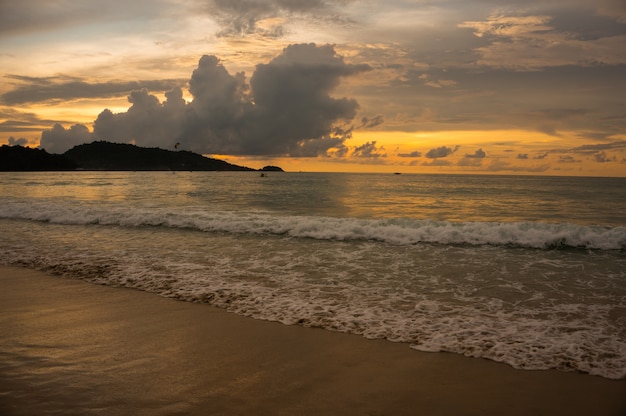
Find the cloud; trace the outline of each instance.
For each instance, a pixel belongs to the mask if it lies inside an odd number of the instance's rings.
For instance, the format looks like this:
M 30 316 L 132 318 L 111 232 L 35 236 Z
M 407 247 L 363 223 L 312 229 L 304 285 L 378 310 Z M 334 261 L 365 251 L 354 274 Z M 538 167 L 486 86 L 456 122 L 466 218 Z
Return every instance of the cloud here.
M 43 127 L 51 125 L 58 121 L 54 120 L 41 119 L 34 113 L 21 111 L 7 107 L 0 107 L 0 119 L 4 119 L 4 121 L 0 123 L 0 132 L 41 132 Z
M 493 13 L 485 20 L 463 22 L 458 27 L 472 29 L 475 36 L 485 40 L 486 45 L 474 49 L 480 57 L 477 64 L 498 68 L 504 68 L 520 70 L 534 70 L 546 67 L 572 65 L 586 66 L 603 65 L 626 65 L 626 51 L 622 46 L 626 40 L 626 35 L 617 31 L 597 34 L 594 38 L 587 38 L 567 30 L 560 30 L 553 24 L 554 16 L 546 15 L 528 15 Z
M 481 148 L 477 150 L 472 154 L 467 154 L 466 153 L 465 158 L 484 158 L 486 157 L 486 153 Z
M 428 162 L 424 162 L 420 165 L 425 166 L 429 166 L 433 167 L 442 166 L 452 166 L 452 162 L 444 160 L 436 159 L 431 160 L 433 161 Z
M 472 158 L 464 157 L 457 162 L 457 166 L 468 167 L 477 167 L 482 166 L 482 159 L 478 158 Z
M 0 100 L 3 104 L 14 105 L 52 101 L 61 101 L 85 98 L 101 98 L 122 96 L 133 90 L 145 88 L 152 90 L 165 91 L 181 84 L 183 80 L 154 80 L 132 81 L 114 81 L 99 83 L 90 83 L 78 78 L 58 76 L 54 77 L 29 77 L 14 75 L 9 75 L 5 77 L 19 81 L 21 85 L 1 95 Z
M 568 155 L 564 155 L 566 156 L 560 156 L 558 160 L 558 163 L 577 163 L 582 161 L 580 160 L 578 160 L 574 158 L 575 157 Z
M 283 36 L 285 21 L 289 18 L 306 15 L 317 18 L 326 17 L 332 17 L 333 9 L 332 2 L 324 0 L 209 0 L 202 9 L 215 19 L 223 28 L 218 35 L 222 37 L 229 36 L 241 36 L 256 34 L 273 38 Z M 338 3 L 347 3 L 346 0 Z
M 470 167 L 476 167 L 481 166 L 484 158 L 486 158 L 486 154 L 481 148 L 470 154 L 465 154 L 465 156 L 457 162 L 457 166 Z
M 433 79 L 431 75 L 424 73 L 417 77 L 424 82 L 424 85 L 429 86 L 435 88 L 439 88 L 452 87 L 458 84 L 456 81 L 448 79 Z
M 361 124 L 357 127 L 362 128 L 372 128 L 382 124 L 384 122 L 384 118 L 382 115 L 378 115 L 372 118 L 366 117 L 362 117 L 361 122 Z
M 244 155 L 295 155 L 352 154 L 354 147 L 345 145 L 352 132 L 370 128 L 390 132 L 410 132 L 526 130 L 533 133 L 513 146 L 508 161 L 526 166 L 555 160 L 569 150 L 551 152 L 548 146 L 570 147 L 608 142 L 623 136 L 624 65 L 611 62 L 624 62 L 625 11 L 623 0 L 571 0 L 565 8 L 561 2 L 519 1 L 437 2 L 405 0 L 384 3 L 335 0 L 140 0 L 128 3 L 85 0 L 70 7 L 56 0 L 0 1 L 0 35 L 5 43 L 3 64 L 9 74 L 0 90 L 0 103 L 37 113 L 39 121 L 21 117 L 0 118 L 0 133 L 34 140 L 33 128 L 39 133 L 58 122 L 67 128 L 79 121 L 87 124 L 98 116 L 96 138 L 171 148 L 178 141 L 186 150 Z M 375 69 L 342 82 L 345 75 L 328 74 L 326 79 L 341 80 L 311 102 L 291 100 L 282 108 L 264 85 L 276 77 L 281 70 L 306 81 L 304 73 L 297 74 L 294 64 L 272 60 L 285 45 L 303 40 L 336 43 L 333 49 L 350 63 L 367 63 Z M 403 163 L 432 161 L 424 155 L 446 141 L 403 150 Z M 93 111 L 94 98 L 133 96 L 127 105 L 100 113 L 104 106 Z M 583 149 L 568 154 L 591 163 L 599 152 L 621 159 L 620 149 Z M 486 143 L 476 143 L 439 159 L 457 162 Z M 181 87 L 188 102 L 172 107 L 176 99 L 163 98 L 164 91 L 173 94 Z M 548 133 L 554 145 L 539 145 L 533 141 L 537 131 Z M 199 64 L 199 49 L 218 56 Z M 192 70 L 197 69 L 193 95 L 187 92 Z M 482 163 L 486 167 L 496 157 L 495 146 Z M 320 54 L 313 54 L 309 67 L 321 66 Z M 549 152 L 545 161 L 532 160 L 539 150 Z M 255 72 L 257 62 L 269 67 Z M 305 54 L 300 54 L 299 65 L 305 65 Z M 287 87 L 276 93 L 287 98 Z M 85 111 L 92 111 L 91 119 L 83 119 Z M 306 97 L 305 89 L 293 92 Z M 514 156 L 525 153 L 526 161 Z M 86 99 L 89 103 L 66 102 Z M 481 158 L 468 157 L 474 163 Z
M 426 154 L 425 157 L 434 159 L 439 158 L 443 158 L 448 156 L 452 154 L 458 150 L 459 146 L 454 147 L 456 148 L 451 148 L 446 146 L 443 146 L 429 150 Z
M 546 24 L 552 19 L 548 16 L 507 16 L 500 14 L 493 14 L 483 21 L 470 21 L 460 24 L 459 27 L 474 29 L 474 35 L 481 38 L 491 35 L 495 36 L 506 37 L 517 39 L 529 36 L 533 36 L 540 32 L 546 32 L 552 28 Z
M 616 162 L 618 159 L 618 155 L 626 150 L 626 140 L 617 140 L 612 142 L 595 144 L 589 144 L 571 148 L 560 148 L 548 150 L 544 153 L 534 156 L 533 159 L 544 159 L 550 154 L 560 155 L 556 161 L 562 164 L 583 162 L 576 156 L 583 155 L 587 156 L 587 160 L 591 160 L 599 163 Z
M 32 131 L 41 131 L 41 124 L 37 123 L 33 123 L 29 121 L 25 120 L 4 120 L 0 125 L 0 132 L 16 132 L 21 131 L 19 132 Z
M 255 105 L 251 115 L 250 123 L 253 128 L 245 134 L 248 151 L 269 154 L 288 154 L 292 156 L 312 156 L 318 153 L 319 142 L 327 140 L 328 147 L 332 147 L 350 137 L 350 127 L 346 125 L 355 117 L 358 106 L 356 100 L 345 98 L 335 99 L 329 95 L 339 84 L 341 78 L 369 70 L 369 66 L 345 64 L 342 57 L 336 55 L 333 46 L 327 45 L 318 47 L 313 44 L 302 44 L 288 46 L 280 55 L 267 64 L 258 64 L 250 82 Z
M 131 92 L 128 101 L 132 104 L 127 112 L 116 114 L 107 109 L 100 113 L 94 123 L 94 137 L 100 140 L 105 140 L 113 142 L 134 143 L 141 146 L 171 149 L 178 140 L 177 138 L 182 134 L 187 110 L 187 105 L 182 96 L 182 90 L 176 88 L 166 92 L 166 101 L 160 103 L 157 97 L 149 94 L 145 89 Z
M 141 146 L 171 148 L 177 141 L 183 149 L 206 154 L 313 156 L 326 154 L 329 149 L 342 147 L 345 140 L 351 137 L 352 123 L 359 105 L 355 100 L 347 98 L 334 98 L 330 95 L 340 83 L 341 79 L 371 69 L 367 66 L 346 64 L 331 45 L 298 44 L 289 46 L 267 64 L 258 64 L 248 84 L 244 73 L 230 74 L 217 57 L 205 55 L 200 60 L 189 81 L 189 91 L 194 99 L 187 104 L 179 87 L 168 90 L 164 103 L 145 89 L 133 91 L 128 98 L 131 105 L 127 111 L 115 114 L 108 109 L 101 112 L 94 123 L 94 139 L 122 142 L 131 142 Z M 64 145 L 58 141 L 69 137 L 67 132 L 56 127 L 46 133 L 46 141 L 42 140 L 42 147 L 50 146 L 56 150 L 70 147 L 76 142 L 73 138 Z M 372 122 L 377 123 L 383 120 L 376 117 Z
M 353 157 L 360 158 L 365 158 L 372 159 L 383 158 L 387 157 L 387 153 L 381 153 L 379 152 L 385 149 L 376 147 L 376 141 L 372 141 L 356 147 L 355 148 L 352 154 Z
M 27 143 L 28 145 L 28 140 L 25 138 L 16 138 L 12 136 L 10 136 L 8 140 L 8 144 L 11 146 L 25 146 Z
M 172 11 L 171 6 L 167 0 L 134 0 L 129 2 L 111 1 L 94 1 L 84 0 L 79 3 L 69 3 L 62 1 L 36 0 L 25 0 L 20 2 L 6 1 L 0 2 L 0 35 L 28 33 L 94 24 L 104 20 L 108 22 L 121 20 L 126 21 L 136 18 L 144 19 L 148 17 L 157 15 L 166 11 Z
M 530 172 L 537 173 L 544 172 L 550 169 L 550 165 L 546 163 L 546 164 L 537 165 L 529 166 L 517 166 L 501 160 L 494 160 L 488 167 L 487 165 L 487 170 L 491 172 L 499 172 L 503 171 L 508 172 Z
M 43 130 L 39 148 L 44 148 L 50 153 L 62 153 L 71 148 L 77 145 L 92 141 L 92 136 L 87 126 L 80 124 L 76 124 L 67 129 L 66 129 L 60 124 L 55 124 L 53 128 L 48 130 Z
M 619 0 L 604 0 L 606 1 L 599 2 L 597 11 L 598 15 L 605 16 L 612 18 L 616 20 L 621 23 L 626 24 L 626 6 L 623 1 Z
M 611 158 L 607 156 L 607 154 L 603 151 L 602 151 L 593 155 L 594 160 L 599 163 L 602 163 L 613 162 L 617 160 L 616 157 Z
M 418 151 L 412 151 L 414 152 L 406 153 L 399 153 L 398 155 L 399 157 L 410 158 L 418 158 L 422 156 L 422 153 Z
M 572 152 L 579 153 L 595 153 L 601 151 L 607 150 L 622 149 L 626 149 L 626 140 L 620 140 L 612 142 L 601 144 L 588 145 L 584 145 L 571 149 Z

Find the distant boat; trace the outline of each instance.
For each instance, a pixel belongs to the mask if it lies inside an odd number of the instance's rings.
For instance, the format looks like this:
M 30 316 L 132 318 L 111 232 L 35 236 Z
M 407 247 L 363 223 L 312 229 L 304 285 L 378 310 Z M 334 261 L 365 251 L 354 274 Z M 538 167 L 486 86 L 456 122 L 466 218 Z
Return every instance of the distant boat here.
M 398 172 L 393 173 L 396 175 L 400 175 L 402 173 Z

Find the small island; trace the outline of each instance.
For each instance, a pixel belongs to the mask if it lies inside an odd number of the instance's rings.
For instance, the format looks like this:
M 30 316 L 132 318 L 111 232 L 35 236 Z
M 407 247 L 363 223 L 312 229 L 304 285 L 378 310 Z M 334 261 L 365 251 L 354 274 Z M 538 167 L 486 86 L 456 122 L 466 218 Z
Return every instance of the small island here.
M 96 141 L 91 143 L 78 145 L 62 154 L 50 154 L 42 149 L 33 149 L 25 147 L 4 145 L 0 147 L 0 171 L 66 171 L 79 170 L 102 171 L 261 171 L 284 172 L 280 167 L 272 166 L 267 166 L 261 169 L 256 169 L 235 165 L 219 159 L 209 158 L 199 154 L 188 151 L 171 151 L 158 148 L 146 148 L 128 144 L 114 143 L 103 141 Z

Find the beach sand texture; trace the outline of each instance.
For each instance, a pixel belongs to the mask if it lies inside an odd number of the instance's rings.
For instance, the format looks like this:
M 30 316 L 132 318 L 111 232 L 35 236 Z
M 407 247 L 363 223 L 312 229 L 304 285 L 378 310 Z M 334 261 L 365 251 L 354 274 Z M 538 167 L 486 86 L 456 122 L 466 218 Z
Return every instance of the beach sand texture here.
M 626 415 L 626 380 L 613 380 L 577 373 L 515 370 L 507 365 L 445 353 L 424 353 L 410 349 L 408 345 L 379 340 L 369 340 L 354 335 L 255 320 L 235 315 L 207 305 L 178 301 L 135 290 L 106 287 L 14 267 L 0 267 L 0 415 L 386 415 Z

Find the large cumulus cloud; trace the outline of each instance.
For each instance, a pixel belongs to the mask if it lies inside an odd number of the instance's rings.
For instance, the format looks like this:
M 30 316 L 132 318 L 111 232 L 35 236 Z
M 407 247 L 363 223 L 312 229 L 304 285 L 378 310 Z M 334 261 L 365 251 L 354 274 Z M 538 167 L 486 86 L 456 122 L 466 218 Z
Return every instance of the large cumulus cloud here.
M 368 67 L 345 64 L 342 58 L 337 56 L 332 46 L 315 47 L 312 43 L 288 46 L 282 54 L 267 64 L 258 65 L 250 83 L 255 103 L 251 121 L 252 130 L 246 132 L 246 146 L 255 153 L 288 154 L 292 156 L 310 156 L 340 144 L 349 136 L 349 129 L 345 125 L 355 117 L 358 106 L 356 100 L 344 98 L 338 99 L 333 98 L 329 95 L 338 85 L 341 78 L 368 69 Z
M 204 55 L 200 60 L 189 81 L 189 91 L 194 98 L 189 102 L 184 101 L 181 88 L 170 89 L 163 102 L 144 89 L 131 92 L 129 98 L 130 108 L 125 112 L 115 114 L 108 109 L 101 112 L 95 121 L 93 134 L 85 136 L 85 140 L 102 140 L 134 143 L 141 146 L 172 148 L 176 142 L 185 149 L 207 154 L 313 156 L 327 153 L 330 148 L 341 148 L 345 140 L 350 137 L 353 120 L 357 113 L 358 103 L 350 98 L 335 98 L 331 96 L 341 79 L 359 72 L 369 70 L 369 66 L 346 64 L 330 45 L 300 44 L 290 46 L 268 63 L 258 65 L 248 84 L 244 73 L 230 74 L 217 57 Z M 56 126 L 42 135 L 42 146 L 50 151 L 73 147 L 77 139 L 68 130 Z
M 187 104 L 183 98 L 182 90 L 176 88 L 166 92 L 166 99 L 162 104 L 155 96 L 150 94 L 144 89 L 132 92 L 128 98 L 131 105 L 127 112 L 116 114 L 107 109 L 100 113 L 94 124 L 94 138 L 115 142 L 132 142 L 142 146 L 151 147 L 170 147 L 177 136 L 181 134 Z
M 40 142 L 40 146 L 51 153 L 62 153 L 75 146 L 86 142 L 91 141 L 91 134 L 86 126 L 77 123 L 66 130 L 62 125 L 57 123 L 53 128 L 42 132 L 42 136 Z

